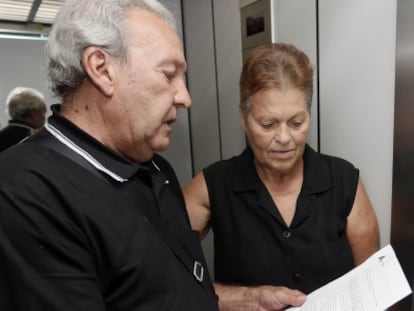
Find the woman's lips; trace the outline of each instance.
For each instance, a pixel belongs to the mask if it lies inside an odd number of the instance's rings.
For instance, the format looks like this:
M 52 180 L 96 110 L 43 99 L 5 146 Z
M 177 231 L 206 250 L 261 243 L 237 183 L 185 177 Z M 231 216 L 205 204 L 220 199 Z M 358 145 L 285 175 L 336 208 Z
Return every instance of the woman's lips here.
M 271 151 L 271 155 L 275 157 L 280 159 L 284 159 L 291 158 L 293 156 L 294 150 L 292 149 L 288 150 L 281 150 Z

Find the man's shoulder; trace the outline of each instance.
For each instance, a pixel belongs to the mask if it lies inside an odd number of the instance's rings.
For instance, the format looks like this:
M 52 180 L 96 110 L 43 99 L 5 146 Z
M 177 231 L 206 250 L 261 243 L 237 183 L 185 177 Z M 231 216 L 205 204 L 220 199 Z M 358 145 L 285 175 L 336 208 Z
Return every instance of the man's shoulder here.
M 0 130 L 0 145 L 7 141 L 8 142 L 15 141 L 15 144 L 16 143 L 28 136 L 30 133 L 30 129 L 18 126 L 14 126 L 8 125 Z
M 31 144 L 27 144 L 24 140 L 23 142 L 17 144 L 0 153 L 0 170 L 2 173 L 1 175 L 15 174 L 29 169 L 33 169 L 35 163 L 37 163 L 40 161 L 46 163 L 50 162 L 50 158 L 48 161 L 46 152 L 39 146 L 35 146 Z

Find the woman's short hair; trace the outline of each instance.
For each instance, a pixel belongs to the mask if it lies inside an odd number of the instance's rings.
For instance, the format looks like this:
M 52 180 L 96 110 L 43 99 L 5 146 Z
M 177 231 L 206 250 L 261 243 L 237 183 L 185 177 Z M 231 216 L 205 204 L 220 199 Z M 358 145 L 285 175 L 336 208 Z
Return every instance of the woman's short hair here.
M 240 107 L 246 117 L 250 109 L 250 103 L 249 98 L 254 94 L 261 90 L 269 88 L 274 88 L 281 89 L 291 87 L 303 91 L 306 96 L 309 112 L 313 94 L 313 68 L 306 54 L 290 44 L 282 43 L 272 43 L 262 45 L 252 50 L 245 61 L 240 78 Z
M 46 47 L 48 76 L 51 90 L 56 96 L 64 98 L 80 85 L 87 75 L 82 66 L 82 55 L 85 49 L 90 46 L 99 46 L 113 56 L 118 57 L 123 61 L 127 61 L 127 40 L 123 26 L 127 10 L 131 8 L 140 8 L 155 14 L 175 29 L 174 17 L 165 7 L 156 0 L 67 0 L 62 7 L 51 30 Z
M 8 95 L 6 101 L 6 113 L 13 119 L 20 120 L 25 119 L 29 117 L 34 113 L 40 112 L 45 113 L 46 111 L 46 105 L 44 95 L 39 91 L 35 89 L 27 87 L 15 87 Z

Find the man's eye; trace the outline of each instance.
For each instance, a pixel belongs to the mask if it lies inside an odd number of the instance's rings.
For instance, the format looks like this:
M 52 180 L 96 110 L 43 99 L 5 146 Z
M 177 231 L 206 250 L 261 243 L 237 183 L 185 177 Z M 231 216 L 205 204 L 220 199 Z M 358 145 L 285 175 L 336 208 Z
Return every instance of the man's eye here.
M 174 79 L 175 75 L 176 74 L 172 73 L 164 72 L 164 74 L 166 77 L 168 81 L 172 81 Z

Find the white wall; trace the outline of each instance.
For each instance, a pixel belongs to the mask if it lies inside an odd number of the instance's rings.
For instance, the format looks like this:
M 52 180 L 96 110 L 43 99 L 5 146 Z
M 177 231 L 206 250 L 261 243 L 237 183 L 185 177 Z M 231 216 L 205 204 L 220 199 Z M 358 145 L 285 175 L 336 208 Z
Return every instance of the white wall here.
M 317 80 L 318 76 L 317 67 L 317 23 L 316 0 L 272 0 L 272 7 L 274 11 L 272 12 L 273 22 L 274 41 L 290 43 L 296 46 L 307 54 L 314 68 L 314 93 L 311 108 L 311 127 L 308 138 L 308 143 L 316 150 L 318 150 L 318 95 Z
M 45 40 L 27 39 L 0 38 L 0 124 L 3 126 L 7 125 L 8 117 L 5 112 L 5 104 L 7 96 L 12 89 L 18 86 L 31 87 L 40 91 L 44 94 L 49 105 L 55 102 L 47 88 L 44 61 L 44 52 Z
M 343 157 L 349 160 L 360 169 L 360 174 L 366 186 L 379 220 L 382 246 L 390 241 L 390 227 L 392 187 L 393 136 L 396 32 L 396 0 L 319 0 L 319 18 L 320 88 L 319 101 L 321 118 L 320 123 L 320 134 L 321 152 Z

